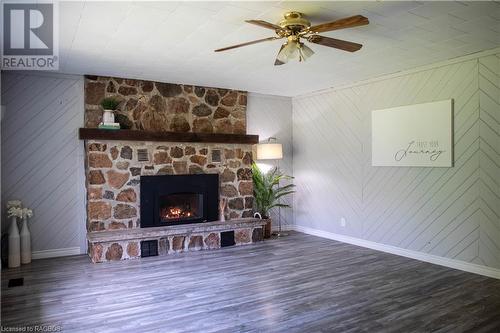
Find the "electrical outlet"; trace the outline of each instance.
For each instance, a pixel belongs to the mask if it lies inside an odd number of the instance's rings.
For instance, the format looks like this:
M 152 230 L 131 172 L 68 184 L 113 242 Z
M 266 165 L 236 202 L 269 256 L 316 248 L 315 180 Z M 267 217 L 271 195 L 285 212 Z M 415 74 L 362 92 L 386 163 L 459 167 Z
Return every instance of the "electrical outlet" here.
M 341 227 L 346 227 L 346 221 L 344 217 L 343 216 L 340 220 L 340 223 Z

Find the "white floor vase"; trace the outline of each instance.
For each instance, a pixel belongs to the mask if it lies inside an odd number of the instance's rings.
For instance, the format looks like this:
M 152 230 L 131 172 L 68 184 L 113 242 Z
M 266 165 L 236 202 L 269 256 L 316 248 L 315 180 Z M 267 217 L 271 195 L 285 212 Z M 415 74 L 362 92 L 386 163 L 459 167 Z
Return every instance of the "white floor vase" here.
M 11 217 L 11 222 L 9 232 L 8 245 L 9 243 L 8 262 L 8 267 L 10 268 L 15 267 L 19 267 L 21 263 L 20 248 L 20 239 L 19 230 L 17 224 L 17 217 Z
M 24 216 L 23 220 L 20 235 L 21 260 L 21 264 L 26 264 L 30 263 L 32 258 L 31 255 L 31 237 L 28 225 L 28 218 Z

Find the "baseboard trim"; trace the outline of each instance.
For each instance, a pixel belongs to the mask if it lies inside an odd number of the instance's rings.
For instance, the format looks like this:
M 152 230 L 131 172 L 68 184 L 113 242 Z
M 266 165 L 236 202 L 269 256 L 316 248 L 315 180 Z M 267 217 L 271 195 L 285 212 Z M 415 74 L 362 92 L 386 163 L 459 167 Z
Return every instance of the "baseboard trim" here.
M 453 259 L 446 258 L 429 254 L 374 242 L 349 236 L 337 234 L 312 228 L 296 225 L 292 227 L 296 231 L 320 237 L 334 240 L 376 250 L 401 256 L 439 265 L 464 271 L 490 277 L 500 279 L 500 269 L 493 268 Z
M 282 231 L 293 231 L 295 230 L 294 226 L 290 225 L 282 225 Z M 275 232 L 276 232 L 280 229 L 278 228 L 280 227 L 272 225 L 274 226 L 272 226 L 272 231 Z
M 77 255 L 81 253 L 80 248 L 81 247 L 72 247 L 68 248 L 52 249 L 47 250 L 35 251 L 32 252 L 32 259 L 41 259 L 57 257 L 68 256 L 73 255 Z

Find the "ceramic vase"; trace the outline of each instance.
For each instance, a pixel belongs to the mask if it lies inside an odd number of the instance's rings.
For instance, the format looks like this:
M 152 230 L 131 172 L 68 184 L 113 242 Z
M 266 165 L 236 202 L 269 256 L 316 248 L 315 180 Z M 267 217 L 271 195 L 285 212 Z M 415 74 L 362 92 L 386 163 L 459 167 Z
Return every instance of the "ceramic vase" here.
M 17 217 L 11 217 L 11 222 L 9 232 L 8 245 L 9 243 L 8 262 L 8 268 L 15 267 L 19 267 L 21 263 L 20 248 L 20 238 L 19 231 L 17 223 Z
M 28 217 L 24 217 L 22 223 L 22 225 L 20 235 L 21 262 L 23 264 L 27 264 L 31 262 L 31 237 L 28 225 Z

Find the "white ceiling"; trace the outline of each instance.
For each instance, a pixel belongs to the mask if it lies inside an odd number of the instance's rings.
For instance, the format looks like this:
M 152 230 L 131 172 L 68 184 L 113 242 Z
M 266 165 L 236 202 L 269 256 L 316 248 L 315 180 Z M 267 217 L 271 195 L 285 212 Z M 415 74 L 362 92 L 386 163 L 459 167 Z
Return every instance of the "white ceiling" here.
M 284 1 L 278 2 L 60 2 L 60 71 L 66 73 L 106 75 L 237 89 L 276 95 L 293 96 L 375 77 L 500 46 L 500 2 L 417 1 L 329 2 Z M 313 44 L 309 46 L 317 53 L 305 63 L 292 62 L 278 67 L 272 66 L 281 41 L 268 42 L 221 53 L 212 52 L 216 48 L 275 35 L 273 31 L 244 23 L 245 19 L 262 19 L 273 23 L 279 21 L 286 10 L 297 10 L 307 14 L 313 24 L 359 14 L 369 17 L 371 25 L 325 33 L 323 35 L 360 43 L 365 45 L 359 52 L 350 53 Z

